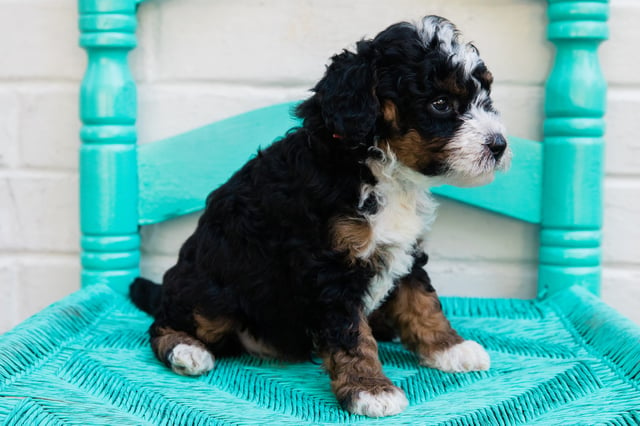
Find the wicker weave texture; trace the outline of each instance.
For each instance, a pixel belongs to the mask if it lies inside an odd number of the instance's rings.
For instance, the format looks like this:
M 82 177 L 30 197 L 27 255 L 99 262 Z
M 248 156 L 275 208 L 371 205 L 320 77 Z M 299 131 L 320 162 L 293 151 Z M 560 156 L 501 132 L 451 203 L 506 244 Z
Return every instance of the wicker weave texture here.
M 292 364 L 261 360 L 247 356 L 231 359 L 218 359 L 214 370 L 201 378 L 177 377 L 154 358 L 145 335 L 151 319 L 134 308 L 127 299 L 105 287 L 95 286 L 78 292 L 42 312 L 0 338 L 0 423 L 33 425 L 78 424 L 190 424 L 281 425 L 326 424 L 499 425 L 530 424 L 548 425 L 591 424 L 640 425 L 640 329 L 583 291 L 571 289 L 544 302 L 513 300 L 447 298 L 442 301 L 450 319 L 463 336 L 483 343 L 493 358 L 489 372 L 451 374 L 417 366 L 416 357 L 397 344 L 381 343 L 379 352 L 386 374 L 407 393 L 410 405 L 406 412 L 390 418 L 370 419 L 348 414 L 338 406 L 330 390 L 328 376 L 314 362 Z

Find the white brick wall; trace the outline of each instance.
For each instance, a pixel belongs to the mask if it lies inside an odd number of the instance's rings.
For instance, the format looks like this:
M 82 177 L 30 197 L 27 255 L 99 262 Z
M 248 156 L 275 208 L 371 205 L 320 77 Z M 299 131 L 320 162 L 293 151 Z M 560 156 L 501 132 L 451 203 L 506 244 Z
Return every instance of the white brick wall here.
M 76 4 L 67 0 L 0 0 L 0 119 L 0 333 L 33 313 L 77 288 L 79 281 L 77 206 L 77 155 L 79 123 L 77 119 L 77 92 L 86 62 L 84 53 L 77 47 L 78 41 Z
M 478 3 L 464 0 L 400 0 L 393 3 L 367 0 L 269 0 L 240 0 L 233 2 L 189 0 L 155 2 L 150 0 L 141 5 L 140 46 L 131 57 L 132 68 L 140 84 L 140 140 L 143 144 L 229 115 L 276 102 L 301 98 L 322 73 L 328 57 L 364 36 L 371 36 L 394 21 L 435 13 L 451 18 L 477 44 L 496 78 L 494 97 L 513 135 L 540 139 L 543 85 L 552 51 L 545 39 L 545 2 L 540 0 L 486 0 Z M 78 122 L 76 99 L 86 60 L 77 42 L 75 2 L 64 0 L 0 0 L 0 225 L 0 333 L 78 286 L 77 173 Z M 640 324 L 640 127 L 640 73 L 640 58 L 628 50 L 640 43 L 640 3 L 635 0 L 612 0 L 612 32 L 601 56 L 610 86 L 608 101 L 603 298 Z M 431 242 L 431 274 L 440 293 L 491 296 L 532 297 L 535 293 L 537 228 L 443 199 Z M 143 229 L 143 271 L 156 280 L 173 261 L 181 241 L 190 233 L 196 220 L 194 215 Z

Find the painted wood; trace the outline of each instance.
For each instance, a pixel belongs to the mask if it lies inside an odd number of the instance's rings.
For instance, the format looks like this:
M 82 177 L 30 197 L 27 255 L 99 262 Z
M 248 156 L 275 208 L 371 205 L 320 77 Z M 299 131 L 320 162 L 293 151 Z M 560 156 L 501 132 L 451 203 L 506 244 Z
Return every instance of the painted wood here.
M 250 158 L 256 153 L 259 147 L 264 147 L 283 135 L 299 123 L 290 115 L 297 102 L 291 102 L 259 109 L 224 120 L 160 141 L 141 146 L 139 150 L 140 202 L 140 223 L 145 225 L 160 222 L 170 218 L 201 210 L 210 191 L 223 183 Z M 540 223 L 540 210 L 542 171 L 542 143 L 516 138 L 509 138 L 515 155 L 510 172 L 498 174 L 491 185 L 475 188 L 460 188 L 445 186 L 433 188 L 433 193 L 532 223 Z
M 89 62 L 81 92 L 82 142 L 80 164 L 83 283 L 105 282 L 123 289 L 138 272 L 139 256 L 138 224 L 155 223 L 176 216 L 200 210 L 208 193 L 222 183 L 263 145 L 279 137 L 296 124 L 289 113 L 294 103 L 277 105 L 236 116 L 170 139 L 136 148 L 136 88 L 127 66 L 127 54 L 136 44 L 135 33 L 137 0 L 79 0 L 81 44 L 87 51 Z M 541 223 L 539 295 L 543 297 L 562 288 L 578 284 L 597 292 L 599 287 L 602 204 L 602 172 L 605 84 L 597 57 L 598 44 L 607 37 L 608 4 L 606 0 L 549 0 L 549 38 L 557 46 L 557 57 L 547 85 L 545 132 L 544 144 L 513 138 L 514 163 L 510 172 L 499 176 L 491 186 L 467 189 L 448 187 L 435 188 L 435 193 L 533 223 Z
M 137 199 L 136 112 L 136 86 L 130 73 L 127 61 L 128 52 L 136 45 L 136 2 L 132 0 L 79 0 L 78 5 L 79 14 L 80 44 L 87 52 L 88 64 L 81 87 L 80 100 L 80 114 L 82 122 L 79 172 L 80 176 L 80 209 L 82 280 L 82 286 L 103 282 L 124 291 L 133 278 L 139 274 L 140 242 L 138 231 Z
M 540 223 L 541 217 L 542 163 L 542 154 L 543 148 L 541 143 L 520 138 L 510 137 L 509 141 L 513 151 L 513 158 L 512 165 L 509 171 L 505 173 L 497 173 L 494 182 L 486 186 L 471 188 L 461 188 L 450 186 L 445 186 L 433 188 L 433 193 L 484 209 L 498 213 L 531 223 Z
M 541 237 L 538 294 L 543 297 L 574 285 L 580 285 L 595 293 L 599 293 L 601 272 L 601 244 L 604 135 L 604 119 L 606 91 L 606 82 L 602 73 L 597 52 L 599 44 L 609 36 L 607 23 L 609 8 L 607 0 L 576 1 L 572 0 L 549 0 L 549 19 L 548 38 L 555 44 L 557 51 L 554 65 L 546 85 L 544 136 L 544 152 Z
M 289 102 L 252 111 L 219 121 L 168 139 L 140 146 L 139 153 L 140 198 L 139 202 L 140 224 L 156 223 L 170 218 L 200 210 L 204 207 L 207 195 L 215 188 L 223 183 L 248 160 L 255 155 L 260 147 L 265 147 L 299 123 L 291 116 L 291 110 L 298 102 Z

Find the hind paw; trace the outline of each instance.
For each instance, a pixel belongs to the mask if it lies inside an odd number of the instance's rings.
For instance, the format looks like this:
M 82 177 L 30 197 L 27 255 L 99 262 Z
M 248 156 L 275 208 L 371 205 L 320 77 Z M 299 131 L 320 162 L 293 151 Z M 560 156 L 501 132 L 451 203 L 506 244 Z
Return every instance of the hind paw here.
M 198 376 L 204 374 L 213 369 L 214 365 L 214 359 L 210 352 L 201 347 L 182 343 L 174 347 L 168 356 L 168 361 L 173 371 L 178 374 L 188 376 Z

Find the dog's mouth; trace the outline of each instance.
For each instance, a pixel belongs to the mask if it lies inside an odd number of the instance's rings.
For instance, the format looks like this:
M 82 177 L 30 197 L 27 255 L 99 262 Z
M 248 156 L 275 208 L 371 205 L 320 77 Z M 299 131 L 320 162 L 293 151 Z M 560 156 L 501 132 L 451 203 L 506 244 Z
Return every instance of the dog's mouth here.
M 489 144 L 476 144 L 472 147 L 468 146 L 449 151 L 443 176 L 445 183 L 461 187 L 472 187 L 485 185 L 490 183 L 494 180 L 496 171 L 503 172 L 508 170 L 511 163 L 512 153 L 510 147 L 505 142 L 504 146 L 497 150 Z
M 492 182 L 495 176 L 495 171 L 506 171 L 510 166 L 512 154 L 506 136 L 506 131 L 497 112 L 476 107 L 472 107 L 467 113 L 462 116 L 462 123 L 452 136 L 450 141 L 444 148 L 446 152 L 444 164 L 446 170 L 443 175 L 447 183 L 463 187 L 480 186 Z
M 383 145 L 395 159 L 421 175 L 431 178 L 430 182 L 437 185 L 446 184 L 463 187 L 471 187 L 484 185 L 493 182 L 496 171 L 506 171 L 510 166 L 512 154 L 506 139 L 502 133 L 492 133 L 486 137 L 481 134 L 460 132 L 451 139 L 440 138 L 429 140 L 422 138 L 416 131 L 410 131 L 403 137 L 388 141 Z M 458 137 L 463 134 L 463 138 Z

